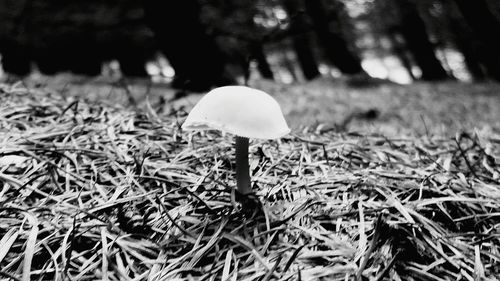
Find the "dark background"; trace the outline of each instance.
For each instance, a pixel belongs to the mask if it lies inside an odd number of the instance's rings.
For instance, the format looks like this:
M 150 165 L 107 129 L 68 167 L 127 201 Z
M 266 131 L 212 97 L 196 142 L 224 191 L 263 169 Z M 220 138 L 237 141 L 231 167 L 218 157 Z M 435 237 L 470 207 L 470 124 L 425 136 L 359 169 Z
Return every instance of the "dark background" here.
M 465 81 L 500 80 L 500 32 L 499 14 L 500 8 L 498 1 L 438 0 L 413 1 L 409 0 L 277 0 L 269 1 L 231 0 L 180 0 L 176 1 L 142 0 L 1 0 L 0 5 L 0 49 L 4 75 L 24 76 L 36 71 L 49 75 L 65 72 L 94 76 L 104 74 L 126 77 L 172 76 L 175 71 L 172 87 L 196 91 L 204 91 L 214 86 L 246 82 L 253 73 L 261 78 L 292 82 L 302 82 L 322 76 L 334 76 L 345 75 L 363 82 L 371 76 L 406 83 L 417 80 L 439 81 L 456 79 Z

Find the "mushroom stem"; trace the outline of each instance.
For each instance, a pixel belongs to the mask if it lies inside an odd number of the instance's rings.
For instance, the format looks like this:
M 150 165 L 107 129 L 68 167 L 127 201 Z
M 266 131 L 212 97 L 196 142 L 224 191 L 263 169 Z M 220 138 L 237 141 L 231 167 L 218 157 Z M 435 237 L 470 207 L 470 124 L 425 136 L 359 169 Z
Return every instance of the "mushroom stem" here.
M 250 177 L 249 171 L 248 156 L 248 151 L 249 139 L 244 137 L 236 136 L 235 139 L 236 166 L 236 168 L 237 191 L 241 194 L 244 195 L 252 193 Z

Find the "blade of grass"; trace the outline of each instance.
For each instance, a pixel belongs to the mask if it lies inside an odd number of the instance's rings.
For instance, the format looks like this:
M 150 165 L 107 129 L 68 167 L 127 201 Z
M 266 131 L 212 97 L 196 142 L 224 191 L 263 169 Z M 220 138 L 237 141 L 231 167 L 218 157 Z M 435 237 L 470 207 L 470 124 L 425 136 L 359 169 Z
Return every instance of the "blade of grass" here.
M 7 254 L 16 240 L 19 234 L 19 230 L 15 229 L 10 229 L 2 238 L 0 241 L 0 264 L 4 258 Z
M 21 280 L 26 281 L 28 281 L 32 278 L 30 278 L 31 268 L 33 257 L 36 251 L 35 247 L 38 234 L 39 230 L 38 223 L 36 223 L 32 225 L 32 227 L 30 233 L 26 242 L 26 249 L 25 247 L 23 266 L 22 276 Z

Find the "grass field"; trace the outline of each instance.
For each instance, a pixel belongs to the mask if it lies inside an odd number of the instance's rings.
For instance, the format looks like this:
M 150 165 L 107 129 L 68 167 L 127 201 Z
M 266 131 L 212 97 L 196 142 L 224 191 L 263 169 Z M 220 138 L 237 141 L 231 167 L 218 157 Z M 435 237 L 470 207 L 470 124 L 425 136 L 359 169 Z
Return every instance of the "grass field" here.
M 249 217 L 234 198 L 232 136 L 209 132 L 189 133 L 179 130 L 186 113 L 201 95 L 176 98 L 172 90 L 143 83 L 113 85 L 85 81 L 81 83 L 35 83 L 1 84 L 0 89 L 0 279 L 12 280 L 500 280 L 500 137 L 500 86 L 450 83 L 404 86 L 383 84 L 355 87 L 346 83 L 322 80 L 303 85 L 279 85 L 256 80 L 252 85 L 268 91 L 279 100 L 293 130 L 290 135 L 276 141 L 252 141 L 250 148 L 250 165 L 255 189 L 262 203 L 263 214 Z

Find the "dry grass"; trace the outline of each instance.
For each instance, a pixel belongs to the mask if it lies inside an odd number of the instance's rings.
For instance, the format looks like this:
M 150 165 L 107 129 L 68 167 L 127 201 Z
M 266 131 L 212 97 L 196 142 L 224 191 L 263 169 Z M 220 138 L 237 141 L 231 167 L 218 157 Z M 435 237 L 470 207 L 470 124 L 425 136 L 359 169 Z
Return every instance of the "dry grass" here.
M 265 211 L 265 217 L 245 218 L 234 200 L 231 138 L 214 133 L 188 133 L 180 131 L 183 112 L 160 117 L 152 110 L 134 112 L 123 108 L 27 89 L 18 85 L 0 85 L 0 278 L 10 280 L 361 280 L 500 280 L 500 135 L 487 130 L 458 133 L 456 137 L 388 138 L 383 136 L 309 129 L 276 141 L 250 143 L 253 178 Z

